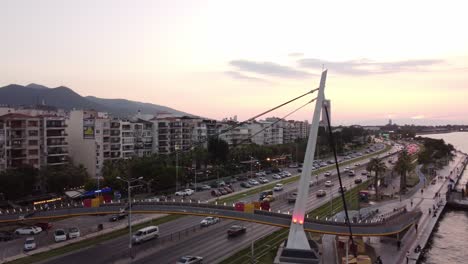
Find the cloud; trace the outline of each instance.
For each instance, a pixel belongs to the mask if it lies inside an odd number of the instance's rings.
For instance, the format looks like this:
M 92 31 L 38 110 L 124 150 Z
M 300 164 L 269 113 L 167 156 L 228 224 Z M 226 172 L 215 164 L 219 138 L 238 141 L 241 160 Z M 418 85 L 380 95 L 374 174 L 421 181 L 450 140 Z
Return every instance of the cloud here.
M 310 77 L 316 75 L 305 71 L 295 69 L 291 67 L 285 66 L 270 62 L 257 62 L 245 60 L 234 60 L 229 62 L 229 64 L 237 68 L 242 71 L 276 77 L 287 78 L 293 78 L 297 79 Z
M 334 72 L 343 74 L 354 75 L 363 75 L 382 74 L 413 71 L 421 71 L 428 70 L 427 67 L 443 63 L 443 60 L 409 60 L 389 62 L 377 62 L 366 59 L 336 62 L 323 60 L 312 58 L 308 58 L 297 61 L 301 67 L 315 69 L 321 69 L 322 65 Z
M 296 52 L 294 52 L 287 55 L 290 57 L 303 57 L 304 55 L 304 53 Z
M 417 116 L 412 116 L 411 119 L 416 119 L 416 120 L 420 119 L 424 119 L 427 117 L 424 115 L 415 115 Z
M 243 74 L 239 72 L 233 71 L 227 71 L 224 73 L 235 79 L 250 81 L 261 82 L 269 82 L 267 83 L 271 82 L 267 80 L 261 78 L 248 76 Z

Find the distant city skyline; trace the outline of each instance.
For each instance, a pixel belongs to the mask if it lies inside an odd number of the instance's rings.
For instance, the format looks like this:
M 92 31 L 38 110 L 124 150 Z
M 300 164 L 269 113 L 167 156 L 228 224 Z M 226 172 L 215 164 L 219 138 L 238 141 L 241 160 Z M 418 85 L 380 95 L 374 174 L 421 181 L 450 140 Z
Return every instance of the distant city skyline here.
M 344 1 L 277 3 L 269 1 L 132 1 L 88 0 L 69 2 L 54 0 L 35 1 L 19 0 L 8 0 L 0 2 L 0 23 L 9 26 L 0 27 L 0 33 L 4 40 L 0 45 L 0 55 L 2 59 L 0 85 L 36 83 L 50 87 L 67 86 L 83 96 L 91 95 L 104 98 L 120 98 L 163 105 L 200 116 L 217 119 L 237 115 L 240 121 L 318 86 L 319 74 L 323 66 L 329 70 L 325 97 L 332 100 L 334 125 L 344 124 L 383 125 L 391 118 L 398 125 L 411 124 L 437 125 L 446 124 L 468 124 L 468 109 L 466 101 L 468 97 L 468 35 L 463 33 L 468 22 L 465 12 L 468 6 L 464 1 L 396 1 L 386 4 L 370 1 L 354 2 Z M 298 120 L 311 120 L 312 109 L 311 105 L 288 118 Z M 272 114 L 281 117 L 303 104 L 304 100 Z

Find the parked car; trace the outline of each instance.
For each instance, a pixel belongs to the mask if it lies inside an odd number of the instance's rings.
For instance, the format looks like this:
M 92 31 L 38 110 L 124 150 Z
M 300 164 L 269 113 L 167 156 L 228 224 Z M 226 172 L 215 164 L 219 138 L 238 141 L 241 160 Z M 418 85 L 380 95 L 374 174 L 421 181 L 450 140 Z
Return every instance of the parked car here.
M 271 171 L 274 173 L 278 173 L 282 171 L 280 168 L 273 168 Z
M 25 227 L 19 228 L 15 230 L 15 234 L 20 235 L 34 235 L 39 233 L 42 232 L 42 228 L 35 226 L 31 226 L 29 227 Z
M 203 260 L 203 257 L 197 256 L 183 256 L 177 260 L 176 264 L 201 264 Z
M 236 178 L 232 178 L 227 182 L 230 184 L 236 183 L 238 180 Z
M 284 171 L 283 174 L 285 177 L 289 177 L 293 175 L 288 171 Z
M 328 171 L 324 173 L 324 177 L 328 177 L 331 176 L 331 172 L 329 171 Z
M 226 186 L 222 188 L 227 191 L 229 193 L 235 192 L 234 191 L 232 187 L 232 186 Z
M 176 194 L 174 195 L 179 196 L 184 196 L 188 194 L 184 191 L 178 191 L 174 193 Z
M 189 196 L 193 194 L 194 192 L 194 190 L 190 189 L 186 189 L 184 190 L 187 196 L 188 194 Z
M 361 164 L 360 163 L 356 163 L 355 166 L 356 167 L 360 166 Z
M 261 177 L 257 180 L 261 183 L 268 183 L 269 181 L 267 178 Z
M 322 190 L 318 190 L 316 194 L 317 197 L 322 197 L 326 195 L 326 191 Z
M 232 237 L 240 235 L 246 233 L 246 227 L 244 226 L 238 225 L 234 225 L 230 227 L 227 232 L 228 236 L 228 237 Z
M 348 176 L 353 177 L 355 176 L 355 172 L 353 170 L 349 170 L 348 172 Z
M 228 193 L 225 189 L 221 188 L 218 188 L 218 191 L 223 195 L 229 194 Z
M 26 239 L 24 243 L 24 250 L 27 251 L 35 249 L 37 247 L 34 237 L 30 237 L 26 238 Z
M 361 175 L 366 176 L 368 175 L 368 171 L 363 171 L 362 170 Z
M 245 182 L 242 182 L 240 185 L 241 187 L 246 188 L 251 188 L 252 187 L 249 183 Z
M 295 203 L 295 202 L 297 198 L 297 192 L 293 192 L 289 194 L 287 199 L 288 201 L 288 203 Z
M 263 199 L 269 195 L 273 195 L 273 191 L 271 190 L 267 191 L 265 191 L 260 193 L 259 200 L 259 201 L 263 201 Z
M 333 185 L 332 181 L 326 181 L 325 183 L 325 187 L 329 187 L 333 186 Z
M 349 167 L 345 167 L 344 172 L 347 172 L 351 170 L 351 168 Z
M 48 230 L 52 228 L 52 224 L 47 222 L 37 222 L 39 223 L 35 223 L 34 226 L 41 227 L 43 231 Z
M 139 244 L 145 241 L 159 237 L 159 227 L 157 226 L 149 226 L 138 230 L 132 237 L 132 243 L 135 244 Z
M 124 219 L 129 214 L 125 213 L 121 213 L 113 215 L 109 218 L 110 223 L 111 222 L 113 222 Z
M 215 197 L 221 196 L 223 194 L 216 189 L 214 189 L 211 191 L 211 195 Z
M 281 179 L 282 177 L 281 176 L 277 174 L 273 174 L 272 177 L 274 179 Z
M 361 178 L 357 178 L 354 180 L 355 184 L 357 184 L 362 183 L 362 179 Z
M 291 165 L 290 163 L 288 167 L 291 168 L 298 168 L 299 167 L 297 163 L 291 163 Z
M 347 190 L 347 188 L 343 186 L 344 187 L 339 187 L 338 191 L 340 192 L 340 193 L 348 191 Z
M 201 189 L 204 190 L 210 190 L 211 188 L 212 187 L 208 185 L 205 185 L 201 186 Z
M 77 238 L 80 237 L 81 233 L 80 235 L 80 230 L 76 227 L 72 227 L 68 229 L 68 234 L 67 234 L 69 239 Z
M 15 238 L 15 234 L 11 232 L 5 231 L 0 231 L 0 241 L 9 241 L 14 239 Z
M 283 189 L 283 184 L 278 183 L 278 184 L 275 185 L 273 189 L 275 191 L 282 191 Z
M 302 168 L 298 168 L 297 170 L 298 172 L 302 172 Z
M 213 217 L 208 217 L 204 218 L 200 223 L 201 228 L 202 227 L 206 227 L 210 225 L 212 225 L 220 222 L 219 218 Z
M 251 179 L 247 182 L 251 185 L 259 185 L 259 182 L 253 179 Z
M 267 195 L 263 200 L 263 201 L 272 202 L 275 200 L 274 196 L 272 195 Z
M 61 229 L 56 229 L 54 232 L 54 238 L 55 242 L 57 242 L 66 241 L 67 237 L 65 230 Z

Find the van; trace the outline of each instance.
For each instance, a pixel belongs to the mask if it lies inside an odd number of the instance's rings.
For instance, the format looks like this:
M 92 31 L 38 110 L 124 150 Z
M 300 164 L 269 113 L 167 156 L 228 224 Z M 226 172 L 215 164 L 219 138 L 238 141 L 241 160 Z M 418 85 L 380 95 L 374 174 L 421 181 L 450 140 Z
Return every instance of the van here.
M 149 226 L 138 230 L 132 237 L 132 243 L 134 244 L 138 244 L 151 239 L 159 237 L 159 230 L 158 226 Z

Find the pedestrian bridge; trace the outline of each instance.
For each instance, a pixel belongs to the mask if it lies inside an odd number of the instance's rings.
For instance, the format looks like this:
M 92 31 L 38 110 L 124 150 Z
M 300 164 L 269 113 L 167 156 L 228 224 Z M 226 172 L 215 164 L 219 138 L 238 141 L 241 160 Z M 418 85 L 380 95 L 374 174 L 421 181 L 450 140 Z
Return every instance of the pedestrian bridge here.
M 245 221 L 274 226 L 285 228 L 289 228 L 291 221 L 296 221 L 291 215 L 267 211 L 257 210 L 251 213 L 240 211 L 236 211 L 233 206 L 218 205 L 203 203 L 171 202 L 149 202 L 142 201 L 132 204 L 132 214 L 170 214 L 204 216 L 212 216 L 221 218 Z M 46 210 L 43 208 L 24 208 L 4 211 L 0 211 L 0 223 L 6 223 L 69 217 L 88 215 L 115 214 L 120 213 L 127 205 L 127 203 L 108 203 L 97 207 L 84 207 L 80 204 L 63 204 Z M 405 230 L 418 221 L 422 214 L 420 211 L 413 212 L 400 211 L 390 214 L 377 220 L 364 222 L 352 222 L 352 229 L 353 235 L 360 236 L 387 236 L 397 234 Z M 343 221 L 339 222 L 334 219 L 322 220 L 310 218 L 305 218 L 304 227 L 305 231 L 310 232 L 326 234 L 343 235 L 349 235 L 349 230 L 347 225 Z

